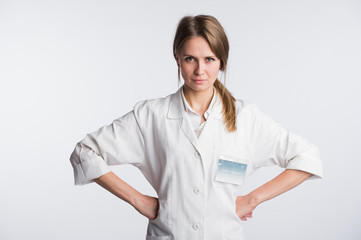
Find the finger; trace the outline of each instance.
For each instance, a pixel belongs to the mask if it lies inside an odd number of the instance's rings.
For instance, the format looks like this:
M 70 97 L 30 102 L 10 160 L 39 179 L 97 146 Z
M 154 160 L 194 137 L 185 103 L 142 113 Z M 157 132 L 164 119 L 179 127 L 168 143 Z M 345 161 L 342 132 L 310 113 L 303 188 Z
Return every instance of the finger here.
M 252 213 L 248 213 L 250 214 L 246 214 L 245 217 L 250 218 L 252 218 Z

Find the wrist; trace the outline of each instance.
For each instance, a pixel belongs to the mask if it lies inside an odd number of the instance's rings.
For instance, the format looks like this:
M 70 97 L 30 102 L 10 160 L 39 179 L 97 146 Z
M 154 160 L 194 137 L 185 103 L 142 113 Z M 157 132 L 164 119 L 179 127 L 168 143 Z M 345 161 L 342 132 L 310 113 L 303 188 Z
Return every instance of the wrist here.
M 135 191 L 129 196 L 129 199 L 128 203 L 134 207 L 134 208 L 139 209 L 141 205 L 142 205 L 144 201 L 143 198 L 144 200 L 144 195 L 137 191 Z
M 259 196 L 256 194 L 252 192 L 247 195 L 248 201 L 248 202 L 250 205 L 251 206 L 254 208 L 256 208 L 259 204 L 263 203 L 262 202 Z

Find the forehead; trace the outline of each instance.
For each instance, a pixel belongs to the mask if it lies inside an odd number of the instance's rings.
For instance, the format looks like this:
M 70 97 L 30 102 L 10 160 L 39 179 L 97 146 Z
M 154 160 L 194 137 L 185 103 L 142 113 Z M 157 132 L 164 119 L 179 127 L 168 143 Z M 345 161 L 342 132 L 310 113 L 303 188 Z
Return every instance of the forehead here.
M 193 37 L 187 40 L 184 44 L 181 51 L 183 54 L 198 55 L 203 55 L 208 56 L 215 55 L 212 51 L 206 39 L 200 36 L 196 36 L 198 37 Z

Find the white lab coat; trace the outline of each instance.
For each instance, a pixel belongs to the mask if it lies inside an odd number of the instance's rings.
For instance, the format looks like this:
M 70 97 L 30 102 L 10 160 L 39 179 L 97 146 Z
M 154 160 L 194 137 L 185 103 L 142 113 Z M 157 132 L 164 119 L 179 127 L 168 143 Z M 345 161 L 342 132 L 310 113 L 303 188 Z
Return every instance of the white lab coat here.
M 235 201 L 240 185 L 216 181 L 215 176 L 220 155 L 247 165 L 247 175 L 251 174 L 257 168 L 276 164 L 286 169 L 297 169 L 309 172 L 318 177 L 322 177 L 322 168 L 317 147 L 311 144 L 304 139 L 286 130 L 258 110 L 255 105 L 240 100 L 236 100 L 237 114 L 237 131 L 230 133 L 225 130 L 222 117 L 222 105 L 218 96 L 202 132 L 198 140 L 186 116 L 181 96 L 182 87 L 176 93 L 160 99 L 141 101 L 135 105 L 134 110 L 114 121 L 111 125 L 105 126 L 93 133 L 87 135 L 76 147 L 71 156 L 71 161 L 74 171 L 76 185 L 90 183 L 94 179 L 110 171 L 109 165 L 131 164 L 139 168 L 158 194 L 160 206 L 157 218 L 149 221 L 146 240 L 189 240 L 193 239 L 212 240 L 238 240 L 243 239 L 242 235 L 243 229 L 241 221 L 235 211 Z

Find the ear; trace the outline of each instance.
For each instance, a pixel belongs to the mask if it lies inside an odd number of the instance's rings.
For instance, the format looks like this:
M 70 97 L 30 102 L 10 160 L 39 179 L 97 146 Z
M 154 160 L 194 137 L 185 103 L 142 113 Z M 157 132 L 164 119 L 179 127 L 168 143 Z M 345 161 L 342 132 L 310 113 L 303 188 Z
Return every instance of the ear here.
M 223 61 L 220 61 L 220 65 L 219 69 L 220 71 L 224 71 L 225 68 L 224 67 Z
M 180 68 L 180 59 L 177 53 L 174 53 L 174 57 L 176 61 L 178 68 Z

